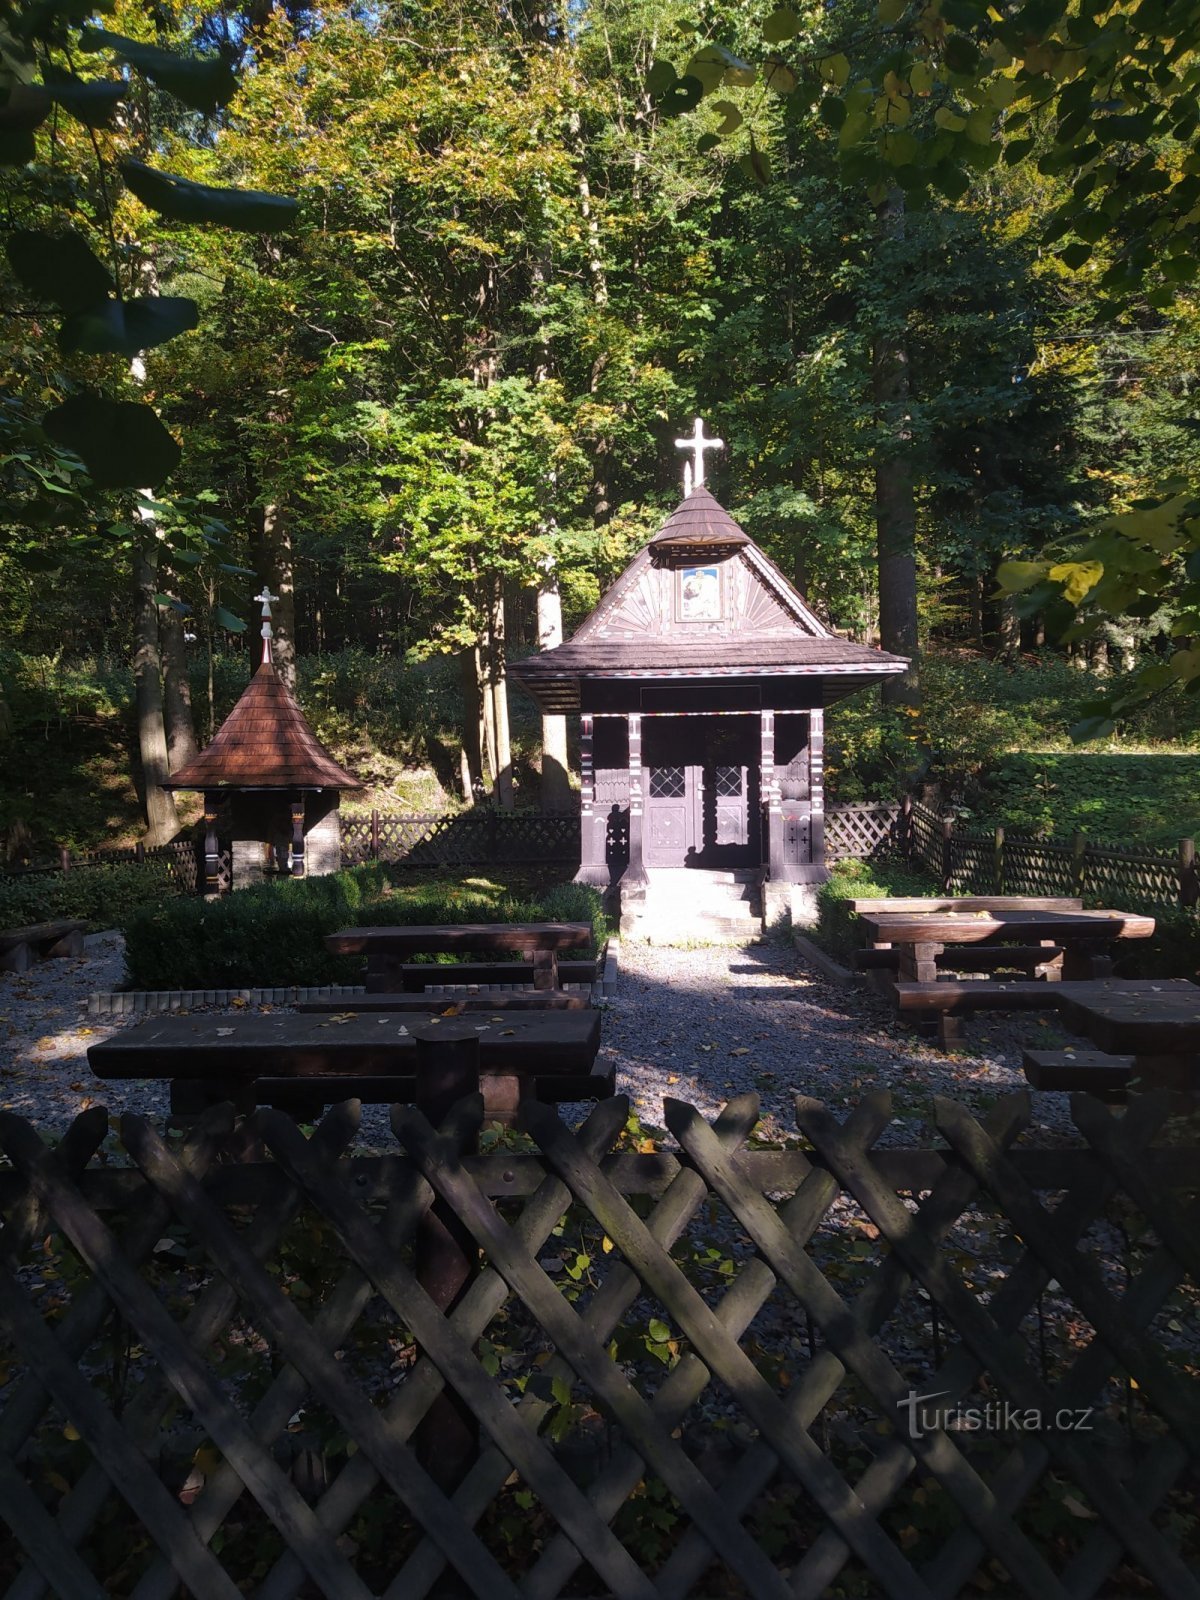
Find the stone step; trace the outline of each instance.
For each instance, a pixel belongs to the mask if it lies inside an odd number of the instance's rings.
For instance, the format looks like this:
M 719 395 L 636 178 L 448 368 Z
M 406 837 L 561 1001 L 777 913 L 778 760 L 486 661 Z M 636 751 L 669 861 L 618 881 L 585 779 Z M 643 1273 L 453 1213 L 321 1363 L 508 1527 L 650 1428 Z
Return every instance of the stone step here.
M 651 885 L 676 882 L 699 883 L 757 883 L 761 881 L 762 868 L 747 868 L 725 869 L 657 868 L 648 869 L 647 875 Z
M 645 896 L 647 903 L 683 907 L 712 905 L 721 908 L 758 903 L 761 897 L 756 885 L 732 885 L 718 886 L 697 885 L 687 888 L 673 886 L 666 890 L 656 885 L 651 885 Z

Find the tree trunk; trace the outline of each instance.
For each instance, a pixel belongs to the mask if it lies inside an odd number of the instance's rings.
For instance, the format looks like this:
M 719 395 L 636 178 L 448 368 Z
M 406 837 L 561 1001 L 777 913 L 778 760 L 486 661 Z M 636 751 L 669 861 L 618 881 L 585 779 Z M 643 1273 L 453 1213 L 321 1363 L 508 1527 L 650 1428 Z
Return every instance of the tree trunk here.
M 1020 650 L 1020 620 L 1012 597 L 1005 597 L 998 602 L 998 628 L 1001 658 L 1010 665 L 1015 664 L 1018 659 Z
M 164 702 L 165 722 L 170 770 L 174 773 L 197 754 L 197 742 L 182 616 L 174 607 L 162 607 L 159 614 L 159 634 L 163 660 Z
M 884 704 L 920 709 L 921 701 L 916 573 L 915 510 L 907 338 L 902 329 L 886 326 L 876 329 L 872 357 L 873 394 L 881 433 L 875 464 L 880 642 L 884 650 L 910 658 L 909 673 L 886 680 L 882 690 Z M 880 242 L 903 239 L 905 218 L 903 193 L 893 188 L 877 210 Z
M 484 724 L 483 703 L 479 673 L 479 649 L 462 651 L 459 658 L 463 700 L 463 737 L 461 751 L 462 780 L 465 802 L 474 803 L 484 792 L 483 761 L 486 736 Z
M 572 800 L 568 767 L 566 718 L 562 715 L 542 714 L 542 733 L 541 807 L 545 813 L 570 810 Z M 537 595 L 538 642 L 541 650 L 551 649 L 562 643 L 563 635 L 561 600 L 552 557 L 547 557 L 544 576 Z
M 285 507 L 276 502 L 269 502 L 256 512 L 255 558 L 260 578 L 278 598 L 272 609 L 272 657 L 277 673 L 294 693 L 297 686 L 294 569 L 291 534 Z
M 496 583 L 489 640 L 489 682 L 496 767 L 496 790 L 500 806 L 508 811 L 514 808 L 514 789 L 507 692 L 505 633 L 505 608 L 502 584 Z
M 164 843 L 179 831 L 179 820 L 173 794 L 161 787 L 170 773 L 164 717 L 164 701 L 159 639 L 159 608 L 156 603 L 158 550 L 155 546 L 135 546 L 134 565 L 135 611 L 134 668 L 135 702 L 139 750 L 144 786 L 144 809 L 147 822 L 147 842 L 152 845 Z

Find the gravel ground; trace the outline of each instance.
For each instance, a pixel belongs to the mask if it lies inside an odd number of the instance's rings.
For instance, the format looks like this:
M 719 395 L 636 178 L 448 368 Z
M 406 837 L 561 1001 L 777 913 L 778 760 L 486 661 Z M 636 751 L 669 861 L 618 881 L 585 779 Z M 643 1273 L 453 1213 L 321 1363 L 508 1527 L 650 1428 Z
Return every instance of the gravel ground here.
M 951 1055 L 939 1051 L 896 1023 L 886 1003 L 868 991 L 835 987 L 807 968 L 790 946 L 668 948 L 628 943 L 621 946 L 619 992 L 605 1012 L 602 1051 L 617 1064 L 617 1090 L 629 1093 L 643 1123 L 661 1127 L 663 1095 L 691 1099 L 710 1117 L 730 1095 L 752 1088 L 761 1092 L 766 1133 L 774 1137 L 795 1134 L 791 1097 L 799 1090 L 840 1108 L 870 1087 L 887 1086 L 895 1095 L 895 1119 L 885 1138 L 909 1145 L 930 1138 L 929 1104 L 932 1094 L 950 1094 L 976 1106 L 1023 1083 L 1020 1047 L 1033 1041 L 1050 1048 L 1068 1041 L 1056 1017 L 1027 1013 L 977 1018 L 968 1025 L 968 1050 Z M 102 1101 L 114 1115 L 129 1109 L 159 1120 L 168 1112 L 166 1086 L 135 1082 L 101 1084 L 90 1076 L 86 1047 L 131 1022 L 87 1024 L 83 1012 L 90 992 L 116 989 L 122 978 L 121 940 L 115 933 L 90 936 L 83 959 L 42 961 L 24 975 L 0 974 L 0 1107 L 33 1119 L 46 1131 L 61 1132 L 81 1110 Z M 1066 1095 L 1041 1094 L 1036 1097 L 1033 1134 L 1055 1141 L 1072 1132 Z M 386 1107 L 366 1107 L 363 1119 L 364 1144 L 390 1146 Z M 587 1111 L 580 1106 L 562 1108 L 572 1122 Z
M 1022 1046 L 1060 1047 L 1071 1040 L 1054 1014 L 985 1015 L 968 1022 L 966 1050 L 942 1052 L 896 1021 L 891 1007 L 871 990 L 837 987 L 806 966 L 791 946 L 705 947 L 684 950 L 641 944 L 622 944 L 620 992 L 604 1024 L 605 1051 L 616 1061 L 618 1089 L 630 1093 L 642 1122 L 661 1127 L 663 1095 L 691 1100 L 710 1118 L 730 1095 L 756 1088 L 762 1096 L 764 1132 L 775 1138 L 796 1134 L 792 1097 L 800 1091 L 838 1109 L 873 1087 L 892 1090 L 896 1117 L 883 1142 L 915 1143 L 935 1134 L 927 1115 L 933 1094 L 952 1096 L 978 1108 L 1011 1089 L 1027 1087 L 1020 1065 Z M 1066 1094 L 1036 1095 L 1034 1127 L 1054 1140 L 1073 1131 Z

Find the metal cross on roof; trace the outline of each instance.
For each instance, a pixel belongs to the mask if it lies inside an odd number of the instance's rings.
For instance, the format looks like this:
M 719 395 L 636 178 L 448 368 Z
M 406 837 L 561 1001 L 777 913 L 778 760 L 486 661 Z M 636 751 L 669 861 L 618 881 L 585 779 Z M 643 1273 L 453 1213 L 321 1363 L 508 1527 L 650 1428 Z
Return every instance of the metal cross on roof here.
M 724 448 L 724 441 L 718 438 L 705 438 L 703 421 L 698 416 L 694 421 L 694 431 L 692 436 L 675 440 L 676 448 L 693 453 L 694 463 L 685 464 L 684 475 L 685 496 L 691 493 L 694 488 L 703 487 L 705 480 L 704 451 Z
M 263 606 L 261 614 L 263 619 L 260 631 L 263 642 L 262 663 L 266 664 L 272 661 L 272 651 L 271 642 L 273 630 L 271 624 L 271 604 L 277 601 L 280 597 L 271 593 L 268 585 L 264 584 L 262 592 L 253 598 Z

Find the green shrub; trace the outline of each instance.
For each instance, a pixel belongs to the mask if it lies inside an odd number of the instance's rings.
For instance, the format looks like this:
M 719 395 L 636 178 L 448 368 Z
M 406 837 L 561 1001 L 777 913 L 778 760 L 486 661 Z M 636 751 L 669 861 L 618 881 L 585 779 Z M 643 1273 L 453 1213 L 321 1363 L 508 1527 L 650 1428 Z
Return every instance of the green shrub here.
M 409 887 L 391 885 L 384 867 L 370 864 L 333 875 L 259 885 L 210 901 L 187 899 L 133 912 L 125 921 L 127 978 L 136 989 L 185 989 L 306 986 L 362 981 L 362 958 L 332 956 L 324 947 L 325 935 L 353 925 L 401 926 L 428 923 L 508 922 L 542 920 L 588 921 L 600 941 L 605 933 L 599 892 L 570 884 L 549 890 L 539 899 L 520 899 L 481 880 L 463 885 L 426 884 Z
M 829 880 L 818 890 L 818 922 L 814 934 L 818 943 L 831 954 L 843 958 L 861 941 L 849 903 L 856 899 L 910 896 L 936 897 L 941 892 L 933 880 L 919 869 L 902 861 L 867 862 L 847 859 L 834 865 Z
M 82 918 L 97 930 L 120 925 L 139 908 L 156 908 L 179 898 L 179 890 L 165 862 L 151 860 L 141 865 L 131 863 L 92 867 L 79 867 L 67 872 L 31 873 L 0 879 L 0 928 L 10 928 L 63 918 Z

